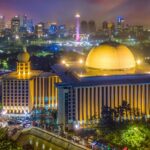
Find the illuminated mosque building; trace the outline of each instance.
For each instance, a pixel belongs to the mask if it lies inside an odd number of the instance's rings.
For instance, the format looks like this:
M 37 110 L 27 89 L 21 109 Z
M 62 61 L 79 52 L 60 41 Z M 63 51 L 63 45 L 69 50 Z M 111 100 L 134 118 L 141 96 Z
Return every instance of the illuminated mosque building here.
M 30 112 L 34 108 L 42 108 L 44 107 L 52 109 L 57 109 L 57 90 L 54 85 L 55 83 L 60 82 L 59 77 L 54 74 L 50 72 L 45 72 L 36 70 L 32 70 L 30 67 L 30 56 L 26 49 L 18 55 L 17 68 L 17 70 L 8 74 L 2 76 L 2 103 L 4 111 L 8 114 L 16 115 L 23 115 Z
M 123 119 L 133 120 L 131 119 L 140 119 L 143 115 L 146 117 L 150 117 L 150 67 L 147 65 L 137 64 L 133 55 L 129 48 L 128 49 L 125 45 L 110 42 L 104 43 L 97 47 L 92 48 L 88 55 L 84 64 L 83 65 L 71 64 L 57 64 L 52 67 L 53 71 L 58 75 L 62 82 L 56 84 L 58 91 L 58 123 L 63 125 L 70 124 L 79 124 L 82 126 L 86 125 L 90 123 L 93 116 L 97 116 L 95 120 L 94 118 L 93 123 L 97 123 L 102 114 L 102 109 L 105 105 L 110 108 L 117 108 L 122 105 L 123 100 L 124 101 L 131 106 L 131 111 L 138 111 L 138 116 L 133 113 L 129 112 L 124 115 Z
M 66 125 L 79 124 L 82 126 L 92 123 L 96 123 L 102 115 L 102 109 L 106 106 L 112 108 L 117 108 L 122 105 L 123 101 L 126 101 L 130 105 L 131 109 L 130 111 L 139 112 L 137 114 L 129 112 L 123 115 L 123 119 L 133 120 L 134 119 L 140 119 L 143 115 L 147 118 L 150 117 L 150 67 L 145 64 L 136 63 L 134 56 L 130 50 L 124 45 L 108 42 L 110 43 L 104 43 L 97 47 L 91 49 L 84 64 L 81 60 L 80 63 L 68 63 L 64 61 L 63 64 L 56 64 L 51 68 L 53 72 L 46 72 L 30 69 L 30 56 L 26 50 L 18 55 L 17 70 L 8 74 L 2 76 L 2 99 L 3 109 L 9 114 L 22 114 L 31 112 L 33 108 L 41 108 L 46 107 L 50 109 L 58 109 L 58 124 Z M 90 121 L 93 116 L 97 116 L 94 120 Z

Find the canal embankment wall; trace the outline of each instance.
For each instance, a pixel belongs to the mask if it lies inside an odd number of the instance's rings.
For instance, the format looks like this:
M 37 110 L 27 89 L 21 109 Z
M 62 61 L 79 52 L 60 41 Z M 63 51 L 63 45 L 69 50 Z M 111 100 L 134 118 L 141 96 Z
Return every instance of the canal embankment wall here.
M 32 135 L 47 141 L 59 147 L 62 147 L 63 149 L 72 150 L 91 150 L 89 149 L 88 148 L 73 142 L 62 137 L 53 133 L 49 132 L 39 128 L 33 127 L 28 129 L 23 130 L 16 136 L 15 136 L 14 140 L 16 140 L 20 137 L 18 136 L 29 134 L 27 135 Z

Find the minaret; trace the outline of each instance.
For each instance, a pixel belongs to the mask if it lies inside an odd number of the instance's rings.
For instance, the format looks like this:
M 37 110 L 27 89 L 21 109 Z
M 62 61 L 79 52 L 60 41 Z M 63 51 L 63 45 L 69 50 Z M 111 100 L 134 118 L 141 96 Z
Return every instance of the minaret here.
M 78 12 L 75 16 L 76 20 L 76 41 L 79 42 L 80 40 L 80 14 Z
M 29 76 L 30 74 L 30 56 L 25 47 L 23 48 L 23 52 L 20 53 L 17 58 L 18 58 L 17 65 L 17 73 L 19 77 L 21 77 L 25 78 Z

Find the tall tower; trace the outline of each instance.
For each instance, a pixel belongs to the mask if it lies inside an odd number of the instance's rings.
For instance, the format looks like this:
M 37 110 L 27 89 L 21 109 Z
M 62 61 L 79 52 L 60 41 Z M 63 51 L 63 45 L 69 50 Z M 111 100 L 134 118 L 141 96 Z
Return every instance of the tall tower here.
M 26 50 L 26 48 L 24 48 L 24 51 L 18 55 L 17 69 L 17 73 L 20 78 L 25 78 L 29 76 L 30 74 L 30 60 L 29 62 L 30 56 L 29 54 Z
M 75 16 L 76 20 L 76 41 L 79 41 L 80 39 L 80 14 L 78 12 Z

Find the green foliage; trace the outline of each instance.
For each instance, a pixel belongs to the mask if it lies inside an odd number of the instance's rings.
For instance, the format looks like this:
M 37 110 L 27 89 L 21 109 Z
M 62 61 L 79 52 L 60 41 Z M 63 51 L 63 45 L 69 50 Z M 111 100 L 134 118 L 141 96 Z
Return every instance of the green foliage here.
M 148 144 L 145 143 L 146 139 L 149 139 L 150 142 L 150 129 L 148 128 L 144 125 L 139 124 L 141 125 L 136 126 L 138 125 L 133 125 L 129 126 L 125 129 L 121 131 L 121 143 L 123 144 L 127 143 L 130 147 L 134 149 L 135 148 L 139 148 L 144 147 L 142 146 L 149 144 L 147 143 Z
M 0 103 L 0 111 L 2 111 L 3 105 L 2 107 L 2 103 Z
M 134 149 L 132 150 L 139 149 L 150 148 L 150 126 L 147 124 L 146 126 L 145 122 L 133 122 L 135 123 L 130 123 L 118 124 L 117 128 L 116 128 L 107 134 L 103 134 L 100 132 L 103 132 L 103 129 L 100 129 L 100 131 L 97 131 L 97 134 L 99 134 L 99 138 L 102 137 L 103 137 L 104 140 L 108 141 L 108 143 L 115 145 L 119 146 L 118 147 L 122 146 L 121 147 L 127 146 L 130 149 Z
M 12 141 L 7 138 L 7 128 L 0 128 L 0 150 L 22 150 L 22 148 L 17 146 L 16 143 Z

